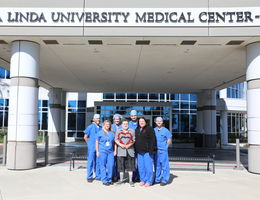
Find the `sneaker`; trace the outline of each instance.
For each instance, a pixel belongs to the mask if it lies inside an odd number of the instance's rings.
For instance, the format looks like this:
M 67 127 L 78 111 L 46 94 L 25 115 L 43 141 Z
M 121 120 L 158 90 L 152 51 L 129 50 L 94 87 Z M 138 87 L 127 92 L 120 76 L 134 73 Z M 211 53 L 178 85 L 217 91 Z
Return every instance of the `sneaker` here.
M 160 186 L 166 186 L 168 184 L 166 183 L 162 183 L 164 182 L 160 183 Z
M 134 187 L 134 185 L 135 187 L 134 182 L 130 181 L 129 183 L 131 187 Z
M 144 186 L 146 184 L 144 182 L 140 182 L 139 184 L 140 186 Z
M 124 181 L 122 180 L 120 180 L 114 184 L 119 185 L 120 185 L 124 183 Z
M 108 183 L 103 183 L 103 185 L 108 186 L 110 186 L 110 183 L 106 182 Z
M 152 186 L 151 185 L 147 183 L 143 186 L 148 187 Z
M 87 179 L 88 184 L 89 183 L 91 183 L 95 180 L 93 179 Z

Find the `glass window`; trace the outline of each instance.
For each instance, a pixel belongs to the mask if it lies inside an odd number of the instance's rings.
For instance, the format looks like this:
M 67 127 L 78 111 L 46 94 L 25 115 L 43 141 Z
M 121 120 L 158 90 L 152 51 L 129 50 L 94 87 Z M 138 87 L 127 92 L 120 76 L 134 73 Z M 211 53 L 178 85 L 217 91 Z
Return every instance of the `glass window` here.
M 68 113 L 68 130 L 76 130 L 76 113 Z
M 5 72 L 6 70 L 5 69 L 0 67 L 0 77 L 1 79 L 5 79 Z
M 190 115 L 190 132 L 196 132 L 196 122 L 197 118 L 196 115 Z
M 179 132 L 179 115 L 178 114 L 174 114 L 173 117 L 172 122 L 172 126 L 173 132 Z
M 42 113 L 42 130 L 47 130 L 48 128 L 48 113 Z
M 160 101 L 165 101 L 165 94 L 160 94 Z
M 85 128 L 85 122 L 86 118 L 85 117 L 85 113 L 77 113 L 77 130 L 82 130 L 82 132 Z
M 128 93 L 127 95 L 127 99 L 133 100 L 137 99 L 137 94 L 135 93 Z
M 138 96 L 138 100 L 146 100 L 147 102 L 148 98 L 148 94 L 146 93 L 139 93 Z
M 181 109 L 189 109 L 189 102 L 187 102 L 181 101 Z
M 159 95 L 157 94 L 149 94 L 149 100 L 154 100 L 158 101 Z
M 197 101 L 197 94 L 190 94 L 190 101 Z
M 198 103 L 194 102 L 190 102 L 190 109 L 197 109 L 196 104 Z
M 86 101 L 81 100 L 79 101 L 78 102 L 78 107 L 82 107 L 85 108 L 86 106 Z
M 179 100 L 179 94 L 172 93 L 174 94 L 170 94 L 171 101 L 172 100 Z
M 189 94 L 181 94 L 181 100 L 188 101 L 189 101 Z
M 42 100 L 42 107 L 48 107 L 48 100 Z
M 68 107 L 77 107 L 77 101 L 75 100 L 69 100 L 68 103 Z
M 125 100 L 126 96 L 126 94 L 124 93 L 116 93 L 116 99 L 119 100 L 117 99 Z
M 181 117 L 181 132 L 189 132 L 189 115 L 185 114 L 182 114 Z
M 103 93 L 103 99 L 114 99 L 114 93 Z

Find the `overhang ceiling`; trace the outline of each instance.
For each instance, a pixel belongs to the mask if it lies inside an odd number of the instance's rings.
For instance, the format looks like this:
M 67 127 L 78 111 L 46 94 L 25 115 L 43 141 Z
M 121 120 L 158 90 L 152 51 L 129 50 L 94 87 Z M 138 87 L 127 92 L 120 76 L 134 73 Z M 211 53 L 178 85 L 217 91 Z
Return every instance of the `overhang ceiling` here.
M 22 39 L 38 42 L 41 46 L 40 59 L 40 83 L 46 87 L 57 87 L 69 91 L 104 92 L 197 92 L 204 89 L 220 89 L 245 80 L 246 64 L 245 58 L 246 48 L 247 44 L 260 40 L 260 38 L 254 37 L 155 37 L 19 37 L 0 37 L 0 39 L 8 44 L 0 44 L 0 64 L 7 67 L 9 66 L 11 43 L 13 40 Z M 89 44 L 89 40 L 95 40 L 102 41 L 102 44 Z M 56 40 L 58 44 L 47 44 L 43 40 Z M 141 45 L 135 44 L 140 40 L 145 40 L 147 44 Z M 240 41 L 238 44 L 228 45 L 230 41 Z M 188 41 L 188 45 L 182 45 L 184 41 Z

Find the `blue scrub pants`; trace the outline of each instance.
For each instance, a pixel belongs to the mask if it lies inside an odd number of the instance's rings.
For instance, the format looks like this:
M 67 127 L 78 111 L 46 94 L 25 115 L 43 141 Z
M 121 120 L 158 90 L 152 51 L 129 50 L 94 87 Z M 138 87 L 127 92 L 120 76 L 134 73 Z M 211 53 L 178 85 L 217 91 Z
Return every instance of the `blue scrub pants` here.
M 117 163 L 117 156 L 114 156 L 114 164 L 112 178 L 119 178 L 119 175 Z
M 93 174 L 95 171 L 95 179 L 100 179 L 100 167 L 99 158 L 96 157 L 96 151 L 90 150 L 89 152 L 88 150 L 88 154 L 87 158 L 88 156 L 87 160 L 88 158 L 87 165 L 87 179 L 93 179 Z
M 156 159 L 156 173 L 155 182 L 160 183 L 160 182 L 168 184 L 167 183 L 169 182 L 170 174 L 169 162 L 168 155 L 168 151 L 166 150 L 161 150 L 157 152 Z
M 100 152 L 99 160 L 100 162 L 101 178 L 102 183 L 105 183 L 112 182 L 112 178 L 114 165 L 114 153 L 113 151 L 111 152 Z
M 140 179 L 140 181 L 146 184 L 148 184 L 152 185 L 153 183 L 153 161 L 152 156 L 148 153 L 138 153 L 137 156 L 138 164 L 138 168 Z

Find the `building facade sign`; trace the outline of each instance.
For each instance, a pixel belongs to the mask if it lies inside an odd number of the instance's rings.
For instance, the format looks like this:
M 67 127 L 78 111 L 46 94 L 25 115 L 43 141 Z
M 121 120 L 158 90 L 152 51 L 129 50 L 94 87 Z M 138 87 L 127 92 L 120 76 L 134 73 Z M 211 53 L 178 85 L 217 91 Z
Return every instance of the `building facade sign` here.
M 234 27 L 247 26 L 245 27 L 256 26 L 260 26 L 260 7 L 243 7 L 229 8 L 224 8 L 83 8 L 5 8 L 0 8 L 0 26 L 40 26 L 55 27 L 53 26 L 68 27 L 194 27 L 226 27 L 230 26 Z

